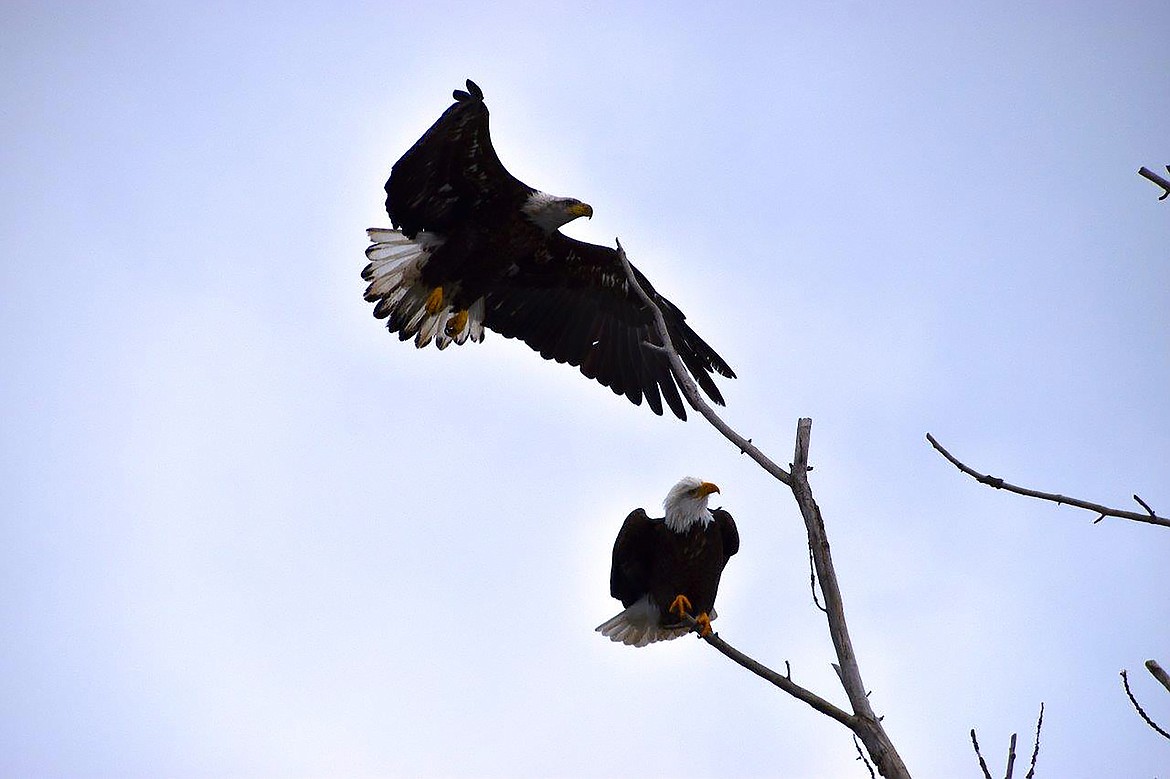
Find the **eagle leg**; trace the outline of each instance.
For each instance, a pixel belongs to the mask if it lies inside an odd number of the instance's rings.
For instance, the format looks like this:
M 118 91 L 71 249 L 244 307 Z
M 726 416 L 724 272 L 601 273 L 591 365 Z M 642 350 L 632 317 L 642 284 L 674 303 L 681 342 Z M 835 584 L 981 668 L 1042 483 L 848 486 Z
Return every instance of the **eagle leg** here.
M 425 309 L 428 316 L 432 316 L 439 312 L 443 305 L 444 294 L 442 286 L 436 286 L 428 296 L 425 305 Z
M 680 593 L 676 597 L 672 602 L 668 610 L 671 613 L 677 614 L 680 618 L 689 613 L 692 608 L 692 604 L 686 596 Z
M 706 637 L 712 633 L 711 621 L 708 613 L 704 612 L 696 616 L 696 621 L 700 637 Z
M 453 338 L 463 331 L 468 322 L 469 315 L 468 310 L 464 309 L 457 312 L 446 321 L 445 328 L 445 334 L 449 337 Z

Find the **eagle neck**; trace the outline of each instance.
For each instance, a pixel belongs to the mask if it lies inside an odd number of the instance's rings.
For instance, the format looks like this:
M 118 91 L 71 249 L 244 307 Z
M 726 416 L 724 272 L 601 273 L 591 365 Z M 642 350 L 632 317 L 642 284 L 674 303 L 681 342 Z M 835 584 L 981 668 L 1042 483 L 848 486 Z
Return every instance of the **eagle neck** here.
M 705 529 L 713 520 L 713 515 L 707 507 L 696 502 L 689 502 L 682 505 L 672 507 L 666 511 L 664 522 L 669 529 L 677 533 L 686 533 L 697 523 Z

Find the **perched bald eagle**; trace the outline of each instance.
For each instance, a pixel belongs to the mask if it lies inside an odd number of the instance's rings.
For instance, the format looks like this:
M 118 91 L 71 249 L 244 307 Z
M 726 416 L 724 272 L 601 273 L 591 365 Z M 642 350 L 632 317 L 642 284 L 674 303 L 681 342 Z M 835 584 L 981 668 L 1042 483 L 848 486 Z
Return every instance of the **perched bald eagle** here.
M 452 343 L 482 340 L 485 328 L 525 342 L 545 358 L 579 367 L 582 373 L 639 405 L 644 397 L 655 414 L 662 414 L 662 398 L 681 420 L 687 417 L 666 355 L 658 350 L 651 312 L 631 290 L 616 250 L 568 238 L 557 229 L 575 218 L 593 215 L 592 207 L 575 199 L 550 195 L 523 184 L 506 170 L 492 147 L 482 90 L 469 80 L 466 91 L 455 90 L 455 101 L 394 166 L 386 186 L 386 208 L 395 229 L 370 228 L 364 279 L 369 282 L 364 296 L 402 341 L 412 338 L 420 349 L 433 341 L 441 350 Z M 636 272 L 640 284 L 662 311 L 674 346 L 696 381 L 715 403 L 724 401 L 710 374 L 736 377 L 725 361 L 687 325 L 682 311 L 656 292 L 643 275 Z
M 664 502 L 665 518 L 650 518 L 641 507 L 629 514 L 618 534 L 613 550 L 610 583 L 610 594 L 621 601 L 625 609 L 595 629 L 612 640 L 639 647 L 684 635 L 692 628 L 680 618 L 683 612 L 696 618 L 702 636 L 711 633 L 710 621 L 716 617 L 714 604 L 722 572 L 727 562 L 739 549 L 739 536 L 732 515 L 721 509 L 707 509 L 709 494 L 720 491 L 716 485 L 688 476 L 672 487 Z

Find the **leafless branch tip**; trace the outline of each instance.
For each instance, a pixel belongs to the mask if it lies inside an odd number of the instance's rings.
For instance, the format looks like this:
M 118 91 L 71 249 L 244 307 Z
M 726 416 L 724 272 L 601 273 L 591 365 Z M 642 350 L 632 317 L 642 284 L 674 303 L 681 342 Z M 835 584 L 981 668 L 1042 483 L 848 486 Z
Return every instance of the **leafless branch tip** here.
M 1170 676 L 1156 660 L 1150 659 L 1145 662 L 1145 666 L 1158 682 L 1170 693 Z
M 1044 702 L 1041 703 L 1035 733 L 1034 746 L 1030 761 L 1029 769 L 1024 779 L 1034 779 L 1034 773 L 1040 747 L 1040 738 L 1044 712 Z
M 1123 669 L 1120 673 L 1123 683 L 1124 689 L 1131 703 L 1137 712 L 1146 723 L 1154 730 L 1165 738 L 1170 740 L 1170 734 L 1154 722 L 1138 702 L 1131 689 L 1128 681 L 1127 672 Z
M 977 738 L 975 729 L 973 727 L 970 731 L 970 737 L 973 747 L 978 759 L 980 767 L 984 775 L 985 779 L 992 779 L 986 763 L 981 753 L 980 747 Z
M 1058 494 L 1044 492 L 1011 484 L 998 477 L 989 476 L 976 471 L 959 460 L 940 444 L 931 434 L 927 433 L 926 437 L 929 443 L 946 459 L 962 472 L 970 476 L 980 483 L 1017 494 L 1093 511 L 1100 515 L 1095 523 L 1107 516 L 1163 526 L 1170 527 L 1170 519 L 1157 516 L 1147 504 L 1134 494 L 1134 498 L 1148 511 L 1144 514 L 1126 511 L 1079 499 Z

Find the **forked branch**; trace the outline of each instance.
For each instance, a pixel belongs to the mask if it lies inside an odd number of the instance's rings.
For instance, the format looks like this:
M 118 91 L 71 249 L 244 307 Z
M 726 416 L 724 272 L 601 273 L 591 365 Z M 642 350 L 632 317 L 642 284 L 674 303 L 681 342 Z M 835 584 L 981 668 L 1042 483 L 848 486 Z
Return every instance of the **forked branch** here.
M 767 676 L 760 672 L 764 667 L 732 649 L 713 634 L 706 637 L 707 641 L 732 659 L 850 728 L 865 747 L 879 773 L 888 779 L 909 779 L 909 772 L 871 706 L 862 680 L 845 619 L 842 596 L 833 565 L 824 524 L 807 478 L 811 419 L 799 419 L 791 473 L 778 466 L 747 439 L 737 433 L 719 418 L 703 398 L 673 345 L 663 317 L 656 304 L 639 284 L 619 240 L 616 251 L 627 275 L 627 283 L 652 312 L 660 344 L 650 346 L 660 347 L 669 359 L 672 371 L 689 404 L 742 452 L 747 454 L 769 473 L 791 489 L 804 519 L 814 567 L 825 599 L 825 610 L 837 658 L 836 669 L 854 712 L 848 714 L 835 707 L 825 709 L 787 687 L 792 683 L 779 684 L 780 675 Z
M 980 483 L 997 489 L 1001 489 L 1021 495 L 1073 506 L 1098 513 L 1097 523 L 1106 517 L 1112 517 L 1170 527 L 1170 519 L 1158 516 L 1152 508 L 1137 495 L 1133 495 L 1134 500 L 1145 509 L 1146 513 L 1126 511 L 1059 494 L 1043 492 L 1010 484 L 1000 478 L 980 473 L 961 462 L 942 446 L 929 432 L 926 437 L 930 444 L 945 458 L 959 469 Z
M 1033 779 L 1040 746 L 1040 736 L 1042 727 L 1045 704 L 1041 703 L 1039 714 L 1036 726 L 1034 744 L 1029 767 L 1024 779 Z M 990 772 L 981 751 L 975 730 L 973 727 L 970 731 L 970 738 L 982 772 L 985 779 L 992 779 Z M 1005 779 L 1012 779 L 1014 771 L 1016 755 L 1017 734 L 1014 733 L 1010 736 Z

